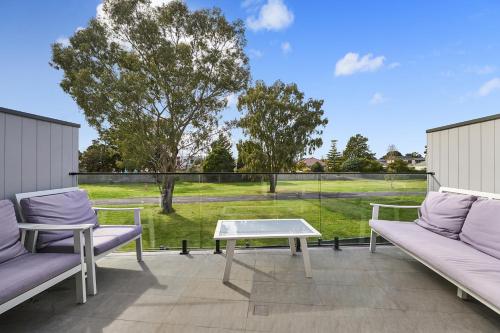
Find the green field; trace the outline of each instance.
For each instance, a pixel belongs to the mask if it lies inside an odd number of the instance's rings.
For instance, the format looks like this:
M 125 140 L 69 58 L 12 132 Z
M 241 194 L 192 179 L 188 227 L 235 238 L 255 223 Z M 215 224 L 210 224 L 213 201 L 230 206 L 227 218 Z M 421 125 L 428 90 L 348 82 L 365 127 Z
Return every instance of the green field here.
M 398 204 L 420 204 L 424 196 L 400 196 L 396 197 L 386 197 L 343 199 L 304 200 L 284 200 L 244 201 L 213 203 L 181 204 L 175 205 L 176 213 L 164 215 L 159 207 L 147 204 L 142 212 L 144 249 L 158 249 L 161 245 L 171 248 L 179 248 L 182 239 L 188 239 L 190 248 L 213 248 L 214 242 L 212 238 L 217 219 L 269 218 L 304 218 L 323 234 L 323 239 L 333 239 L 334 235 L 341 238 L 360 237 L 369 236 L 368 221 L 371 215 L 370 202 Z M 130 213 L 102 212 L 99 219 L 102 224 L 131 224 L 133 219 Z M 416 218 L 416 211 L 381 209 L 381 218 L 407 220 L 412 220 Z M 249 244 L 253 246 L 264 245 L 285 245 L 285 240 L 250 240 Z M 134 245 L 130 244 L 125 250 L 132 250 Z
M 287 181 L 278 181 L 277 193 L 318 192 L 358 192 L 395 191 L 405 192 L 426 191 L 426 179 L 408 180 L 397 180 L 393 181 L 383 180 L 323 180 L 319 182 L 315 180 Z M 175 187 L 174 196 L 216 196 L 263 195 L 268 192 L 268 183 L 264 182 L 204 183 L 177 181 Z M 140 184 L 80 184 L 80 187 L 87 190 L 92 199 L 133 198 L 138 197 L 159 197 L 160 193 L 157 185 L 148 183 L 142 183 Z

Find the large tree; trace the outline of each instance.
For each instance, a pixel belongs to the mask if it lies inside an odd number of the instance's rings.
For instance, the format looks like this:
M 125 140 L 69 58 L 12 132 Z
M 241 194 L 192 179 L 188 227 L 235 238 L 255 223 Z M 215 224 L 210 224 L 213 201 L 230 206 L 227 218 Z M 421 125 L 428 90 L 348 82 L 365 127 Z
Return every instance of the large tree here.
M 203 163 L 203 172 L 233 172 L 236 166 L 234 159 L 231 153 L 231 143 L 229 139 L 225 136 L 221 134 L 216 141 L 212 143 L 210 152 L 206 158 Z
M 238 103 L 238 110 L 244 114 L 238 123 L 250 142 L 245 147 L 247 156 L 258 156 L 262 159 L 258 161 L 247 160 L 242 162 L 247 166 L 257 163 L 254 167 L 260 167 L 256 171 L 273 173 L 293 170 L 296 162 L 306 153 L 311 154 L 314 150 L 322 145 L 322 129 L 329 121 L 323 117 L 324 113 L 322 108 L 323 100 L 306 99 L 295 83 L 288 84 L 278 81 L 268 87 L 263 81 L 257 81 L 254 87 L 249 88 L 246 92 L 239 96 Z M 274 194 L 276 187 L 276 175 L 270 175 L 270 192 Z
M 67 46 L 57 43 L 53 45 L 52 66 L 65 72 L 60 87 L 72 96 L 84 113 L 89 124 L 99 131 L 110 130 L 125 157 L 150 165 L 153 171 L 166 173 L 175 172 L 178 155 L 194 155 L 204 147 L 220 121 L 220 113 L 227 105 L 227 97 L 245 88 L 249 79 L 248 59 L 244 52 L 245 43 L 244 25 L 241 20 L 228 22 L 219 8 L 192 11 L 180 0 L 156 7 L 151 5 L 151 0 L 104 0 L 102 15 L 90 21 L 87 27 L 78 31 L 70 38 Z M 163 212 L 173 212 L 172 201 L 175 178 L 171 175 L 164 178 L 161 185 Z
M 327 170 L 331 172 L 336 172 L 341 170 L 342 158 L 342 154 L 338 151 L 337 144 L 338 140 L 334 139 L 332 140 L 331 141 L 331 147 L 327 155 L 327 159 L 326 164 L 327 166 Z
M 91 145 L 82 153 L 80 154 L 79 161 L 79 170 L 87 172 L 103 172 L 122 171 L 123 162 L 122 163 L 120 154 L 116 146 L 105 142 L 101 140 L 93 140 Z
M 354 158 L 367 159 L 371 160 L 375 159 L 375 154 L 371 152 L 368 143 L 368 138 L 363 136 L 360 134 L 356 134 L 349 139 L 344 151 L 343 152 L 343 159 L 346 160 Z

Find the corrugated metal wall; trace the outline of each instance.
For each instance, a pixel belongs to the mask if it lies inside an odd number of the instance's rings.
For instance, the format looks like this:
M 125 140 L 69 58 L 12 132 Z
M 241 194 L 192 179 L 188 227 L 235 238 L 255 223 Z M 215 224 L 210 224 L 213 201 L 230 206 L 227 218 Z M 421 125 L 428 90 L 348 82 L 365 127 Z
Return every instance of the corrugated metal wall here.
M 76 186 L 77 182 L 76 176 L 70 176 L 69 172 L 78 170 L 78 135 L 79 125 L 24 113 L 8 109 L 0 108 L 0 199 L 7 198 L 12 199 L 15 193 L 43 190 L 65 187 Z
M 427 131 L 427 170 L 435 173 L 435 177 L 429 177 L 429 190 L 436 190 L 441 186 L 446 186 L 465 189 L 500 193 L 500 115 L 496 115 L 434 129 Z

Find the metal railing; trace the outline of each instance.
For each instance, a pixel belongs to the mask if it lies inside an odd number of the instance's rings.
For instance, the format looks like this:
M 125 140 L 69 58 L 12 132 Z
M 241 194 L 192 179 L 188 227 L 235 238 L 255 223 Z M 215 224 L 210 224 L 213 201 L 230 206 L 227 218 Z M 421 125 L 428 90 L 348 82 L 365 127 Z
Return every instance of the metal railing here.
M 369 231 L 368 221 L 371 215 L 370 202 L 397 204 L 420 204 L 426 194 L 431 173 L 280 173 L 79 173 L 75 172 L 80 187 L 87 190 L 95 206 L 142 206 L 143 243 L 145 250 L 180 249 L 207 249 L 216 247 L 213 235 L 217 221 L 221 219 L 288 218 L 303 218 L 323 234 L 321 239 L 310 239 L 311 245 L 338 247 L 343 244 L 364 244 L 368 242 Z M 161 204 L 160 184 L 166 176 L 173 176 L 175 180 L 173 199 L 173 212 L 164 214 Z M 262 247 L 287 246 L 286 240 L 280 239 L 272 240 L 244 240 L 237 243 L 241 247 Z M 101 224 L 133 223 L 126 213 L 107 212 L 99 216 Z M 416 218 L 416 213 L 402 210 L 381 210 L 381 218 L 411 221 Z M 269 182 L 273 174 L 277 179 L 275 193 L 269 193 Z

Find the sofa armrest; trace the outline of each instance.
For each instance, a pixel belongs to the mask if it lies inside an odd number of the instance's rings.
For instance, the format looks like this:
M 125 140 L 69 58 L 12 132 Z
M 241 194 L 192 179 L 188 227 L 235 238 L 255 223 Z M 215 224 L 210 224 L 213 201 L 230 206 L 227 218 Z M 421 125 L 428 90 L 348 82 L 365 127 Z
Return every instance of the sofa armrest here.
M 44 224 L 26 223 L 18 223 L 19 229 L 29 231 L 75 231 L 75 230 L 79 231 L 83 231 L 90 228 L 94 226 L 93 224 L 85 224 L 63 225 Z
M 74 237 L 74 247 L 75 253 L 81 253 L 84 244 L 91 244 L 92 238 L 93 224 L 85 224 L 63 225 L 42 224 L 28 223 L 18 223 L 19 228 L 21 231 L 21 243 L 25 244 L 27 231 L 32 232 L 29 243 L 27 247 L 29 251 L 33 253 L 36 252 L 36 243 L 39 231 L 73 231 Z
M 417 213 L 419 218 L 420 216 L 420 210 L 418 210 L 422 207 L 419 205 L 395 205 L 385 204 L 369 203 L 372 207 L 372 220 L 377 220 L 379 215 L 379 208 L 382 207 L 386 208 L 407 209 L 417 209 Z
M 137 225 L 141 225 L 141 221 L 140 212 L 142 209 L 142 207 L 92 207 L 92 208 L 96 213 L 97 215 L 98 211 L 133 211 L 134 213 L 134 224 Z

